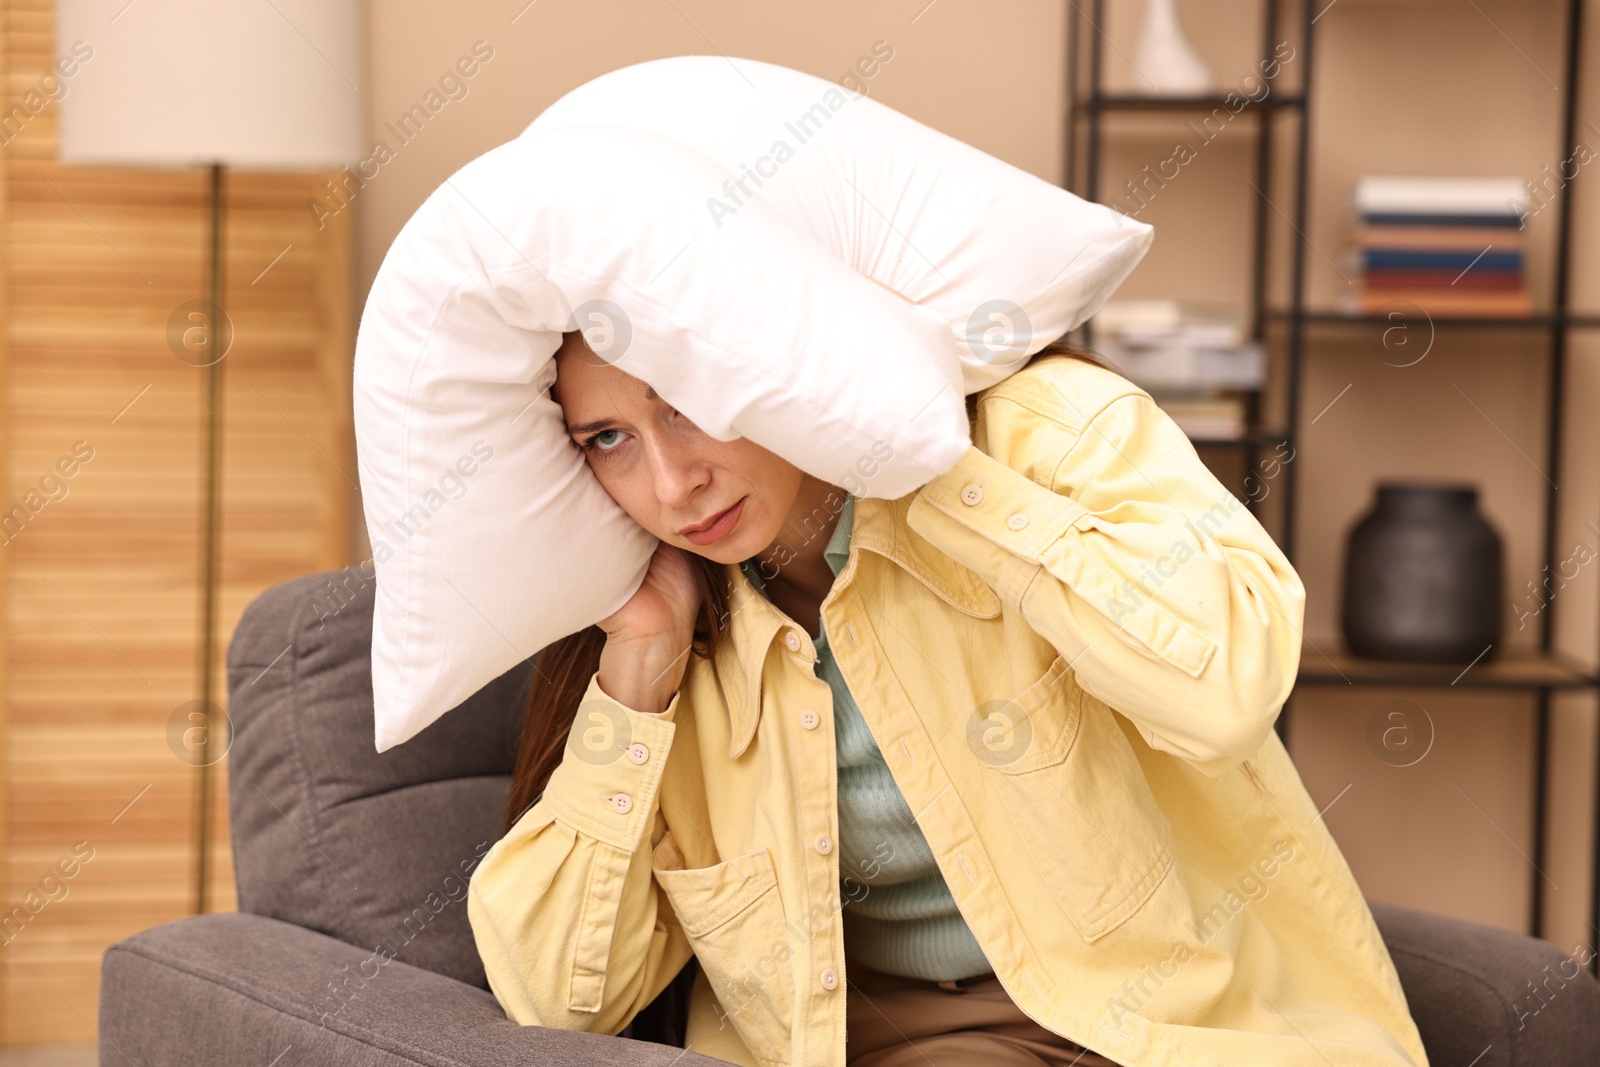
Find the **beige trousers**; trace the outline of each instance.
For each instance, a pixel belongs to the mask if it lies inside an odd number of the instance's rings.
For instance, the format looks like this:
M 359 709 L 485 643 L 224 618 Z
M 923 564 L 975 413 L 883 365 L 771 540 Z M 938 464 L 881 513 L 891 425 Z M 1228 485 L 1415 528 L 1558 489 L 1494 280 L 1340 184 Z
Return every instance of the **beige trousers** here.
M 1036 1023 L 1019 1008 L 993 974 L 951 991 L 932 981 L 889 975 L 847 960 L 847 1064 L 851 1067 L 1038 1067 L 1120 1067 L 1114 1061 L 1087 1050 Z

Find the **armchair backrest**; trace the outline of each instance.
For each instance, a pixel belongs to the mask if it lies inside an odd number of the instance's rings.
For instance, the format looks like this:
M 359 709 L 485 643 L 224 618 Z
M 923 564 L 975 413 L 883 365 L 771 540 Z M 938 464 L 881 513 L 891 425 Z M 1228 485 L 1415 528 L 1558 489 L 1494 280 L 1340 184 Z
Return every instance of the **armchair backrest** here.
M 355 567 L 288 580 L 263 592 L 246 610 L 229 645 L 227 664 L 232 743 L 228 755 L 229 806 L 239 909 L 317 930 L 374 952 L 361 977 L 370 981 L 392 957 L 488 989 L 468 921 L 465 897 L 470 870 L 498 836 L 533 669 L 532 656 L 407 742 L 381 754 L 375 752 L 370 654 L 375 582 Z

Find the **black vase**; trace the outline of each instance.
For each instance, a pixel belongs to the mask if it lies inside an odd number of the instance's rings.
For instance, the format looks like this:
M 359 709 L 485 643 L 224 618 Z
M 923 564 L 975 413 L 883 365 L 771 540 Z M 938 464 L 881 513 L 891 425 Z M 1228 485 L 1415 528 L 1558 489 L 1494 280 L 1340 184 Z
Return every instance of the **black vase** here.
M 1358 522 L 1348 537 L 1341 620 L 1346 647 L 1356 656 L 1413 662 L 1468 663 L 1499 641 L 1502 621 L 1502 543 L 1496 531 L 1477 510 L 1477 490 L 1473 485 L 1380 482 L 1375 504 Z M 1497 652 L 1492 647 L 1478 662 L 1491 660 Z

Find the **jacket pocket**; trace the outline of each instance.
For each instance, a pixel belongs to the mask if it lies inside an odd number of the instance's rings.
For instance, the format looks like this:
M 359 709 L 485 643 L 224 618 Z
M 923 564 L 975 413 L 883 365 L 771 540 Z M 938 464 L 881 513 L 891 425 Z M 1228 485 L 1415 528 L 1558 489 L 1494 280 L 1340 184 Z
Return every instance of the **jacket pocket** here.
M 669 830 L 653 850 L 653 870 L 720 1004 L 719 1022 L 732 1024 L 749 1051 L 765 1065 L 789 1064 L 794 990 L 790 962 L 793 953 L 771 855 L 764 846 L 704 868 L 685 868 L 684 859 Z
M 1067 663 L 1059 656 L 1044 676 L 1010 702 L 1015 731 L 1029 733 L 1030 741 L 1017 758 L 991 764 L 994 784 L 1041 876 L 1084 940 L 1092 943 L 1118 927 L 1143 906 L 1172 871 L 1174 859 L 1171 825 L 1155 800 L 1131 746 L 1105 703 L 1089 697 L 1073 679 L 1063 679 Z

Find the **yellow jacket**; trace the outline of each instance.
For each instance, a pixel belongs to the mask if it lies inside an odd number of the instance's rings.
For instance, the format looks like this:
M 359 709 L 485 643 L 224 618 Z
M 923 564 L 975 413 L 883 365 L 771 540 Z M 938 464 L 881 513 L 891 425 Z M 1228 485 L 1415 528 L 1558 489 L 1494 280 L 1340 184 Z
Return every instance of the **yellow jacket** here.
M 1248 509 L 1212 476 L 1183 434 L 1142 389 L 1111 371 L 1068 357 L 1045 357 L 978 395 L 972 448 L 952 470 L 899 500 L 857 498 L 849 559 L 821 608 L 839 666 L 967 921 L 1005 989 L 1026 1014 L 1051 1030 L 1127 1066 L 1425 1067 L 1426 1057 L 1391 960 L 1354 878 L 1272 727 L 1297 672 L 1305 590 L 1293 568 Z M 561 762 L 542 796 L 486 855 L 471 878 L 468 913 L 493 992 L 514 1022 L 615 1035 L 696 955 L 687 1045 L 737 1064 L 845 1067 L 847 981 L 840 912 L 867 887 L 842 879 L 836 852 L 836 757 L 829 687 L 814 674 L 811 637 L 728 566 L 732 634 L 712 663 L 693 656 L 682 687 L 662 715 L 641 714 L 608 698 L 592 678 Z

